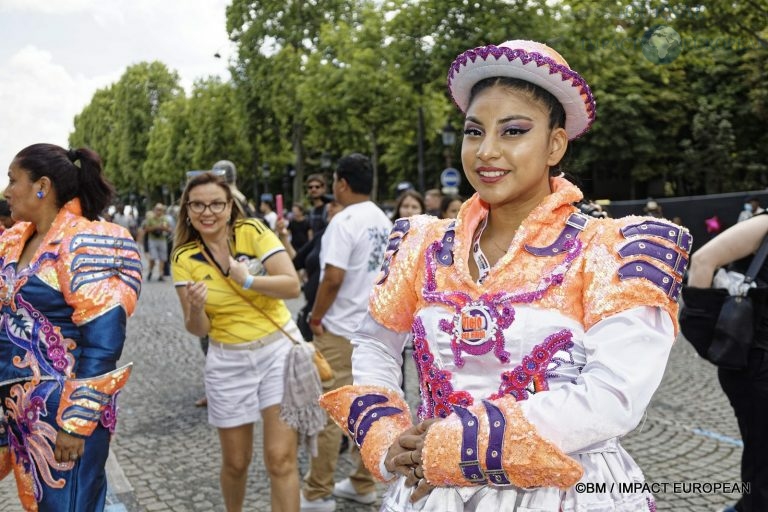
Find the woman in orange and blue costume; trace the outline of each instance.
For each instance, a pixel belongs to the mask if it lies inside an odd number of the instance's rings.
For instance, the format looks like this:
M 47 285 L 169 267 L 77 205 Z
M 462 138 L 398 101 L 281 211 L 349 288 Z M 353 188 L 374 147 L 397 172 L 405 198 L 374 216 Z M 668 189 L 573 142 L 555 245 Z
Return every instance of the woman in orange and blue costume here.
M 0 237 L 0 403 L 4 412 L 0 418 L 0 479 L 13 470 L 21 503 L 26 511 L 91 512 L 104 509 L 107 485 L 105 467 L 117 412 L 116 397 L 130 375 L 130 365 L 117 368 L 126 334 L 126 320 L 134 310 L 141 286 L 142 267 L 137 245 L 125 228 L 97 219 L 100 212 L 109 205 L 114 190 L 104 177 L 99 156 L 87 148 L 68 150 L 52 144 L 35 144 L 20 151 L 9 166 L 9 184 L 4 193 L 16 224 Z
M 516 40 L 467 50 L 449 67 L 448 86 L 453 99 L 465 116 L 461 156 L 464 173 L 476 192 L 461 208 L 457 220 L 415 216 L 395 222 L 381 275 L 370 299 L 369 313 L 353 340 L 353 384 L 325 394 L 320 401 L 337 423 L 355 440 L 371 473 L 390 484 L 382 504 L 382 511 L 655 512 L 654 497 L 643 488 L 644 475 L 618 440 L 638 425 L 663 373 L 678 328 L 676 302 L 692 239 L 685 229 L 664 220 L 645 217 L 600 219 L 584 216 L 577 205 L 584 195 L 557 169 L 570 141 L 586 132 L 595 118 L 595 100 L 585 80 L 552 48 L 536 42 Z M 402 348 L 412 339 L 421 397 L 415 425 L 400 391 Z

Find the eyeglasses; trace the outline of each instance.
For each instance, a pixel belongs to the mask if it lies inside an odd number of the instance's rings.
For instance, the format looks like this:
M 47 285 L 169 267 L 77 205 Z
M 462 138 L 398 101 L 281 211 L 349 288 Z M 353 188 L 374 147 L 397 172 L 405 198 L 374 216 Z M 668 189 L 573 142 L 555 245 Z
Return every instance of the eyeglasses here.
M 208 208 L 212 213 L 217 214 L 222 213 L 226 208 L 229 203 L 228 201 L 215 201 L 208 204 L 202 202 L 196 201 L 188 201 L 187 204 L 188 209 L 194 213 L 201 214 Z

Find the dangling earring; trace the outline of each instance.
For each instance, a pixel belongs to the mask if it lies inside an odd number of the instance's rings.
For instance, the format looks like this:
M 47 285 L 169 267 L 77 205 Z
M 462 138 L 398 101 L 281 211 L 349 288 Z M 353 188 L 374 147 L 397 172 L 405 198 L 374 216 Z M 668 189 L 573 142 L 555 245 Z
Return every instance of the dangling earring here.
M 38 190 L 40 191 L 37 191 L 36 195 L 38 199 L 43 199 L 44 195 L 43 191 L 42 190 Z

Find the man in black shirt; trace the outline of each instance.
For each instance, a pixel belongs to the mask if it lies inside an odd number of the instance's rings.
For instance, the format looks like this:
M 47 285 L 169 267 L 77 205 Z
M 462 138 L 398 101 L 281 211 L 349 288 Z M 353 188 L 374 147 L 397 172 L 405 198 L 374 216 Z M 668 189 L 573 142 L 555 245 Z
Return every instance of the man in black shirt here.
M 312 174 L 307 177 L 306 182 L 307 194 L 311 205 L 308 217 L 310 230 L 309 236 L 311 238 L 317 233 L 321 232 L 327 224 L 327 211 L 323 197 L 326 193 L 326 180 L 324 175 L 320 174 Z

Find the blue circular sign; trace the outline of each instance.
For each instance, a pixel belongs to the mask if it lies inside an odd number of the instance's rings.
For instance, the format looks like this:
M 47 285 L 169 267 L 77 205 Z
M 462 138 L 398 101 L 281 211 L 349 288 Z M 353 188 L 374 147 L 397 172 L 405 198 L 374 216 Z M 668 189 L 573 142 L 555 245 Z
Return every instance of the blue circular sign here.
M 441 185 L 444 187 L 458 187 L 461 182 L 461 175 L 459 171 L 454 168 L 450 167 L 443 170 L 440 177 Z

